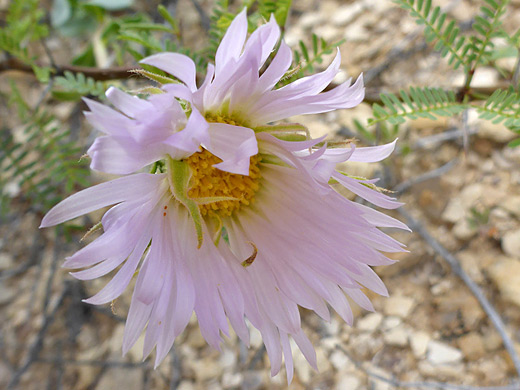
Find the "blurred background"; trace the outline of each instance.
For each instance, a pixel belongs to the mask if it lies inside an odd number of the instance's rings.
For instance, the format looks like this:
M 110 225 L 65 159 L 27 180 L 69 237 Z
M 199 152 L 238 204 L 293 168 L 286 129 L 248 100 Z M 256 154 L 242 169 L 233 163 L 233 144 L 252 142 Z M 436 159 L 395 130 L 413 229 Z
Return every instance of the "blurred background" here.
M 396 264 L 376 270 L 389 288 L 389 299 L 368 293 L 377 310 L 371 314 L 353 305 L 355 321 L 351 328 L 334 314 L 329 324 L 302 309 L 303 327 L 316 348 L 319 372 L 314 371 L 299 352 L 295 354 L 295 377 L 290 389 L 356 389 L 447 388 L 472 389 L 481 386 L 520 389 L 512 351 L 520 351 L 520 149 L 507 146 L 517 136 L 503 125 L 481 120 L 473 110 L 437 120 L 421 118 L 394 125 L 365 126 L 380 92 L 395 92 L 411 86 L 434 86 L 456 91 L 464 84 L 463 71 L 454 69 L 424 39 L 421 26 L 390 0 L 294 0 L 285 29 L 285 41 L 305 56 L 299 42 L 313 46 L 313 33 L 330 43 L 341 42 L 342 65 L 336 83 L 364 73 L 368 101 L 351 110 L 291 118 L 307 126 L 314 137 L 327 134 L 331 140 L 358 139 L 357 145 L 383 144 L 399 137 L 395 154 L 379 164 L 348 163 L 343 169 L 356 176 L 380 178 L 379 186 L 391 189 L 406 206 L 391 215 L 410 224 L 415 233 L 390 232 L 408 247 L 409 253 L 395 255 Z M 234 335 L 223 344 L 221 353 L 210 348 L 200 334 L 195 316 L 165 361 L 154 371 L 152 358 L 141 361 L 142 338 L 124 359 L 121 355 L 122 336 L 132 288 L 109 306 L 91 306 L 80 302 L 100 289 L 110 277 L 84 282 L 73 279 L 60 264 L 85 243 L 79 243 L 85 232 L 99 221 L 102 211 L 57 228 L 38 229 L 43 214 L 59 200 L 108 176 L 88 172 L 88 160 L 81 157 L 98 134 L 84 121 L 82 95 L 102 99 L 108 84 L 135 91 L 148 83 L 127 72 L 136 66 L 136 58 L 165 47 L 174 50 L 211 48 L 210 23 L 216 3 L 208 0 L 135 1 L 129 0 L 88 0 L 20 1 L 19 18 L 9 19 L 10 0 L 0 0 L 0 43 L 0 188 L 2 211 L 0 219 L 0 389 L 183 389 L 286 389 L 285 372 L 271 379 L 269 365 L 259 332 L 251 328 L 251 348 L 244 347 Z M 472 86 L 483 93 L 505 86 L 517 65 L 518 47 L 499 37 L 494 39 L 494 61 L 476 72 Z M 470 27 L 484 0 L 435 0 L 463 31 Z M 519 29 L 520 0 L 511 0 L 502 27 L 511 34 Z M 310 60 L 314 71 L 323 69 L 332 59 L 328 45 L 317 47 L 322 62 Z M 26 44 L 8 49 L 7 35 L 26 34 Z M 174 19 L 168 23 L 158 8 L 161 3 Z M 236 11 L 241 6 L 231 1 L 230 8 Z

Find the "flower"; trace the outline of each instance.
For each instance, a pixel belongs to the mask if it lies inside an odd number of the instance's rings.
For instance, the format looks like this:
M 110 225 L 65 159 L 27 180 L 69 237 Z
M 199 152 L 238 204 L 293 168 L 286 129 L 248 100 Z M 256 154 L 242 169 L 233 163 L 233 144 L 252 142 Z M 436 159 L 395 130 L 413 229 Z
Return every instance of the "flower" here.
M 71 274 L 80 280 L 95 279 L 121 266 L 109 283 L 86 302 L 101 305 L 121 295 L 138 269 L 138 274 L 123 339 L 123 353 L 128 351 L 145 328 L 144 356 L 156 347 L 156 365 L 162 361 L 195 310 L 203 338 L 214 348 L 220 348 L 221 334 L 229 335 L 228 320 L 243 342 L 250 343 L 246 319 L 261 332 L 271 363 L 272 376 L 280 370 L 283 355 L 289 383 L 293 374 L 290 336 L 312 366 L 317 368 L 314 348 L 301 327 L 299 306 L 312 310 L 326 320 L 330 319 L 328 304 L 349 324 L 354 319 L 346 295 L 366 310 L 374 309 L 362 290 L 363 286 L 386 296 L 386 287 L 369 266 L 393 263 L 380 252 L 402 252 L 403 246 L 377 228 L 381 227 L 408 228 L 402 223 L 371 208 L 348 200 L 333 188 L 342 186 L 383 209 L 399 207 L 400 203 L 376 189 L 375 181 L 352 177 L 336 170 L 337 164 L 350 161 L 377 162 L 390 155 L 396 144 L 363 148 L 348 147 L 328 149 L 322 138 L 312 139 L 302 135 L 303 126 L 291 124 L 268 124 L 292 115 L 324 112 L 357 105 L 365 94 L 361 77 L 351 86 L 349 82 L 322 93 L 339 69 L 340 53 L 325 71 L 296 81 L 280 88 L 274 88 L 292 64 L 291 51 L 282 40 L 276 55 L 263 73 L 259 72 L 279 39 L 280 31 L 273 19 L 256 30 L 246 41 L 247 25 L 245 9 L 233 20 L 216 53 L 215 66 L 209 64 L 207 75 L 200 88 L 195 83 L 195 65 L 188 57 L 175 53 L 160 53 L 141 61 L 167 72 L 182 82 L 162 85 L 162 93 L 142 100 L 113 88 L 106 95 L 117 110 L 88 100 L 87 119 L 106 135 L 97 139 L 89 150 L 93 169 L 128 175 L 88 188 L 59 203 L 45 215 L 41 227 L 52 226 L 104 207 L 113 205 L 102 217 L 103 234 L 67 259 L 63 266 L 82 269 Z M 155 161 L 153 173 L 134 173 Z

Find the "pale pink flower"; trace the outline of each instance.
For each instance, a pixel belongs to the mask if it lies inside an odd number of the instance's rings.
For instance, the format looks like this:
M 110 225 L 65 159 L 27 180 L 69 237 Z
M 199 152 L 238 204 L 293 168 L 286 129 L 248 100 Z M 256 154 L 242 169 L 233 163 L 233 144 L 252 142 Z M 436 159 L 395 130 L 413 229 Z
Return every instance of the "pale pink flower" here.
M 322 92 L 339 70 L 339 51 L 333 62 L 324 72 L 304 78 L 278 89 L 273 88 L 291 66 L 291 50 L 282 42 L 274 59 L 260 76 L 259 71 L 278 41 L 281 32 L 273 20 L 259 28 L 246 41 L 247 23 L 245 10 L 233 20 L 216 54 L 215 67 L 209 65 L 206 79 L 199 88 L 195 82 L 195 65 L 188 57 L 175 53 L 158 54 L 141 61 L 167 71 L 183 83 L 162 85 L 163 94 L 153 95 L 146 101 L 112 88 L 107 97 L 120 112 L 89 100 L 87 117 L 94 126 L 105 133 L 89 150 L 92 160 L 92 168 L 119 174 L 131 173 L 155 161 L 164 159 L 164 167 L 156 174 L 137 173 L 94 186 L 75 194 L 54 207 L 42 220 L 42 227 L 58 224 L 100 208 L 113 205 L 102 218 L 104 234 L 69 258 L 64 265 L 71 268 L 89 268 L 72 273 L 79 279 L 97 278 L 121 267 L 106 287 L 85 302 L 102 305 L 118 297 L 139 269 L 125 330 L 122 350 L 126 353 L 146 327 L 144 345 L 145 357 L 157 346 L 156 365 L 161 362 L 195 310 L 202 334 L 210 345 L 220 349 L 221 334 L 229 335 L 228 320 L 239 337 L 248 345 L 249 335 L 246 319 L 261 332 L 270 359 L 272 376 L 278 372 L 284 358 L 289 382 L 293 374 L 291 337 L 312 366 L 316 368 L 316 356 L 312 345 L 301 329 L 299 306 L 312 310 L 326 320 L 330 320 L 329 305 L 350 325 L 353 317 L 346 295 L 366 310 L 373 310 L 371 303 L 361 290 L 363 286 L 387 296 L 386 287 L 369 266 L 393 263 L 380 252 L 401 252 L 403 246 L 377 228 L 382 227 L 407 228 L 404 224 L 374 209 L 351 201 L 338 194 L 332 186 L 342 186 L 382 208 L 397 208 L 401 203 L 375 189 L 372 180 L 358 179 L 336 171 L 336 164 L 351 161 L 374 162 L 384 159 L 393 151 L 395 142 L 381 147 L 327 149 L 320 138 L 294 142 L 281 140 L 280 127 L 267 124 L 293 115 L 324 112 L 357 105 L 365 95 L 361 78 L 352 86 L 347 82 L 327 92 Z

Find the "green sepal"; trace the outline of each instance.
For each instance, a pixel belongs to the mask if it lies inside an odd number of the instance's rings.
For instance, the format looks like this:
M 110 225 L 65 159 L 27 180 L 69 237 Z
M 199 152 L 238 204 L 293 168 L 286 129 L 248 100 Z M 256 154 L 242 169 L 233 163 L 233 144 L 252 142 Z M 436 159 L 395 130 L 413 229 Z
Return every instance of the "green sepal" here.
M 177 200 L 186 207 L 194 223 L 197 235 L 198 245 L 197 247 L 199 250 L 203 243 L 202 218 L 198 205 L 194 200 L 189 198 L 187 194 L 188 186 L 191 175 L 191 172 L 189 166 L 186 161 L 175 160 L 168 156 L 167 156 L 168 179 L 172 193 Z
M 173 78 L 171 78 L 155 73 L 142 69 L 133 69 L 129 72 L 135 73 L 141 76 L 145 77 L 149 79 L 157 82 L 161 84 L 178 83 L 179 83 L 179 81 Z

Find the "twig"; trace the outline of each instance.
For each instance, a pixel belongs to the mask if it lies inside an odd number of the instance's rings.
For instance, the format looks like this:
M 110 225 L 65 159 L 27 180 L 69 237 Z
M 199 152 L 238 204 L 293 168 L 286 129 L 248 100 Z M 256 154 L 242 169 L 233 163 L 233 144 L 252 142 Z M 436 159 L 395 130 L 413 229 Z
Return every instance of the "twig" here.
M 36 362 L 41 363 L 53 364 L 60 363 L 66 366 L 91 366 L 107 368 L 137 368 L 147 366 L 148 362 L 144 361 L 135 363 L 131 362 L 120 361 L 116 361 L 92 360 L 74 360 L 62 359 L 61 361 L 59 357 L 40 357 L 35 360 Z
M 98 81 L 103 81 L 119 79 L 126 79 L 135 77 L 135 73 L 131 71 L 139 68 L 134 66 L 130 67 L 122 67 L 100 68 L 80 66 L 64 65 L 57 65 L 52 67 L 54 76 L 63 76 L 66 71 L 74 73 L 82 73 L 86 76 Z M 34 73 L 33 68 L 29 65 L 24 63 L 16 58 L 12 57 L 0 62 L 0 73 L 11 70 L 16 70 L 28 73 Z
M 52 323 L 58 310 L 59 309 L 68 293 L 68 285 L 66 285 L 61 294 L 58 300 L 54 306 L 44 318 L 42 325 L 37 335 L 35 342 L 31 346 L 24 364 L 14 373 L 7 387 L 8 390 L 14 389 L 18 384 L 22 376 L 27 370 L 38 358 L 38 356 L 43 346 L 43 339 L 49 327 Z
M 204 10 L 204 9 L 197 0 L 191 0 L 191 1 L 199 14 L 200 18 L 201 25 L 205 32 L 208 32 L 210 28 L 210 23 L 211 23 L 210 19 Z
M 507 333 L 505 325 L 500 316 L 479 287 L 469 276 L 460 265 L 459 261 L 431 235 L 424 226 L 402 207 L 397 211 L 407 219 L 409 227 L 420 235 L 434 250 L 438 254 L 446 260 L 455 274 L 464 282 L 476 298 L 500 335 L 503 341 L 504 346 L 508 352 L 511 358 L 516 371 L 520 378 L 520 359 L 515 349 L 513 342 Z
M 182 378 L 182 366 L 179 358 L 176 352 L 175 347 L 172 347 L 170 354 L 170 360 L 171 358 L 170 367 L 170 390 L 176 390 Z
M 519 390 L 520 381 L 513 381 L 510 385 L 500 386 L 492 386 L 482 387 L 463 385 L 456 385 L 447 383 L 430 381 L 425 381 L 409 382 L 401 381 L 392 377 L 386 377 L 376 373 L 371 370 L 366 368 L 358 361 L 353 358 L 348 351 L 337 343 L 336 348 L 337 349 L 344 353 L 355 366 L 369 377 L 389 384 L 396 387 L 401 388 L 424 389 L 438 389 L 461 390 Z
M 520 88 L 520 83 L 519 85 L 520 79 L 520 49 L 517 58 L 515 68 L 512 79 L 513 86 L 517 92 Z
M 421 149 L 434 147 L 442 142 L 454 140 L 460 138 L 464 136 L 464 130 L 460 129 L 453 129 L 451 130 L 447 130 L 440 133 L 425 137 L 420 138 L 413 146 L 413 149 Z M 476 134 L 477 130 L 473 127 L 467 130 L 469 135 Z
M 0 273 L 0 281 L 10 278 L 23 273 L 36 264 L 40 262 L 43 255 L 44 244 L 42 240 L 42 236 L 40 232 L 37 232 L 35 235 L 32 247 L 29 255 L 29 259 L 18 267 L 14 269 L 10 270 L 6 270 Z
M 396 186 L 394 187 L 393 191 L 400 193 L 407 191 L 411 187 L 416 184 L 438 177 L 442 175 L 450 170 L 458 163 L 458 159 L 454 159 L 440 167 L 432 170 L 408 180 L 404 181 Z

